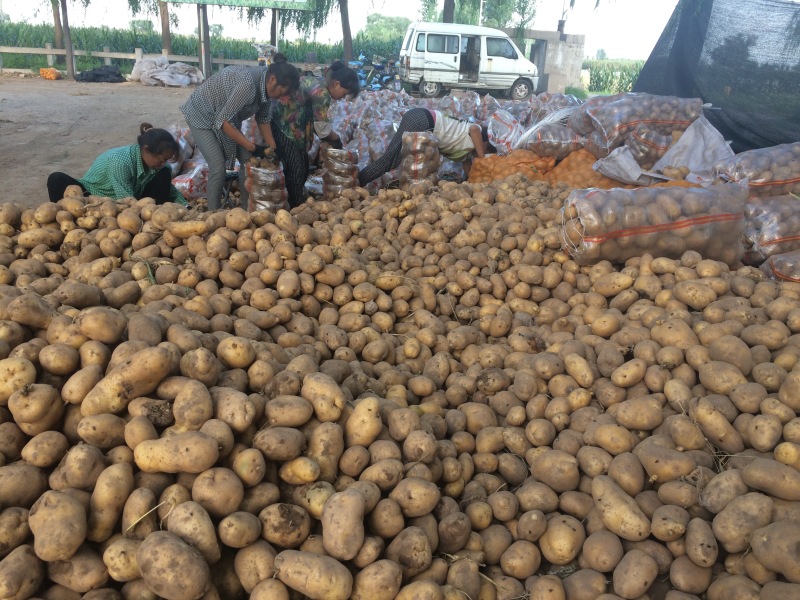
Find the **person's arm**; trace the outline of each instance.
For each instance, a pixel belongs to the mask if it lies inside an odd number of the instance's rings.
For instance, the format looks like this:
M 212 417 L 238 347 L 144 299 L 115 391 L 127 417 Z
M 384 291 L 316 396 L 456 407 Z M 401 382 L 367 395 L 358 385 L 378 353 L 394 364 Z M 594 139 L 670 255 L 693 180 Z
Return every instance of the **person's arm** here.
M 468 179 L 472 164 L 472 160 L 473 159 L 469 158 L 464 161 L 463 160 L 462 166 L 465 174 L 465 178 Z
M 485 145 L 482 136 L 481 126 L 476 124 L 472 124 L 469 128 L 469 136 L 475 148 L 476 153 L 478 158 L 485 158 Z
M 175 186 L 171 184 L 169 192 L 169 197 L 170 201 L 186 206 L 189 206 L 187 201 L 179 190 Z
M 223 123 L 221 128 L 223 132 L 240 146 L 252 153 L 255 149 L 255 144 L 249 140 L 247 138 L 240 130 L 233 126 L 230 122 L 226 120 Z
M 270 121 L 269 123 L 258 123 L 258 127 L 261 134 L 264 139 L 264 143 L 268 146 L 275 148 L 276 144 L 273 134 Z
M 135 197 L 135 192 L 134 188 L 135 180 L 135 169 L 128 159 L 128 162 L 121 160 L 118 155 L 108 162 L 106 166 L 106 174 L 107 180 L 113 191 L 113 199 L 118 200 L 127 197 Z

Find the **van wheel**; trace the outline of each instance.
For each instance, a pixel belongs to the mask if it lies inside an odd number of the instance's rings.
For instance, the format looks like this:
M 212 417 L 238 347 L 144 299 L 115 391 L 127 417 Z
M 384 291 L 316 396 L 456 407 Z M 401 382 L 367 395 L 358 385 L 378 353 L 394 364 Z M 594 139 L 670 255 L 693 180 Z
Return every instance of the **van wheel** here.
M 526 79 L 521 78 L 516 80 L 509 90 L 509 97 L 513 100 L 524 100 L 530 97 L 533 91 L 533 87 L 530 81 Z
M 435 97 L 439 95 L 442 91 L 442 87 L 440 83 L 436 82 L 430 82 L 423 80 L 420 83 L 419 88 L 422 95 L 429 97 Z

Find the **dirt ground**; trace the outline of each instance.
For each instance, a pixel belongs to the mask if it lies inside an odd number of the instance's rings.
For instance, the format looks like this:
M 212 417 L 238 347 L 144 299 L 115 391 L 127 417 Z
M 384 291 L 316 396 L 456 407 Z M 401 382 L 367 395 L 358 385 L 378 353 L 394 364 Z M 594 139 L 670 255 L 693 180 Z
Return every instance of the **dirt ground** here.
M 135 82 L 113 84 L 47 80 L 34 76 L 4 73 L 0 78 L 0 202 L 12 201 L 32 206 L 48 200 L 46 182 L 50 172 L 61 171 L 78 178 L 82 176 L 100 153 L 112 147 L 135 143 L 140 123 L 148 122 L 157 127 L 186 126 L 180 107 L 195 87 L 181 88 L 154 87 Z

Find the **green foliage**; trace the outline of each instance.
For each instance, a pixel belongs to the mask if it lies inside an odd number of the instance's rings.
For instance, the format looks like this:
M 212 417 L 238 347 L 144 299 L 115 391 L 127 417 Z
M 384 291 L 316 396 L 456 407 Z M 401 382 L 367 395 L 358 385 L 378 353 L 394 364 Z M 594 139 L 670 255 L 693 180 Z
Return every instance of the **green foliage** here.
M 437 0 L 421 0 L 420 7 L 420 21 L 432 21 L 436 19 L 437 13 Z
M 603 92 L 618 93 L 630 91 L 644 65 L 644 61 L 638 60 L 585 60 L 582 68 L 590 70 L 589 92 Z
M 145 54 L 160 54 L 162 49 L 160 32 L 137 32 L 130 29 L 90 28 L 73 27 L 71 31 L 73 46 L 79 50 L 99 52 L 107 45 L 112 52 L 133 53 L 136 47 L 142 48 Z M 0 45 L 20 47 L 44 48 L 46 43 L 55 43 L 54 26 L 45 24 L 32 25 L 25 23 L 0 23 Z M 343 57 L 342 43 L 324 44 L 302 40 L 281 43 L 281 51 L 286 54 L 290 62 L 305 62 L 307 53 L 315 52 L 319 63 L 330 63 Z M 212 57 L 222 55 L 229 59 L 252 60 L 255 65 L 259 54 L 250 41 L 213 36 L 210 41 Z M 367 38 L 361 32 L 353 38 L 354 48 L 368 56 L 377 55 L 396 58 L 405 32 L 404 28 L 397 31 L 395 37 L 379 40 Z M 37 69 L 46 66 L 46 57 L 42 55 L 3 54 L 4 67 Z M 198 56 L 198 37 L 172 34 L 172 54 L 187 56 Z M 78 57 L 78 71 L 99 66 L 103 63 L 102 59 Z M 119 65 L 121 72 L 130 72 L 133 65 L 133 60 L 113 59 L 113 63 Z M 84 59 L 89 66 L 82 66 Z
M 394 17 L 377 14 L 370 14 L 367 18 L 367 23 L 362 33 L 364 39 L 384 41 L 397 39 L 399 31 L 403 36 L 412 20 L 404 17 Z
M 138 19 L 136 20 L 131 20 L 129 23 L 131 29 L 137 32 L 147 33 L 148 32 L 152 32 L 154 29 L 152 21 L 145 19 Z
M 565 94 L 574 96 L 580 100 L 584 100 L 588 99 L 589 95 L 588 95 L 587 91 L 582 88 L 567 86 L 565 89 Z

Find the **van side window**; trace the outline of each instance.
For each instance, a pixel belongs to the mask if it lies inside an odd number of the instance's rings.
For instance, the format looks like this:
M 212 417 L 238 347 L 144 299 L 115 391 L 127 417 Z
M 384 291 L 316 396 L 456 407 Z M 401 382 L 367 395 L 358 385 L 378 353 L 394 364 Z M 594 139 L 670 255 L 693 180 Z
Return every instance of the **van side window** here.
M 402 49 L 407 51 L 409 47 L 413 36 L 413 30 L 409 30 L 406 35 L 406 36 L 402 45 Z
M 416 51 L 423 52 L 425 51 L 425 48 L 426 34 L 422 33 L 418 35 L 417 40 L 416 47 Z
M 428 34 L 427 51 L 429 52 L 455 54 L 459 53 L 459 37 L 454 35 Z
M 487 55 L 490 56 L 501 57 L 510 59 L 514 59 L 518 58 L 517 54 L 509 41 L 504 38 L 487 38 Z

